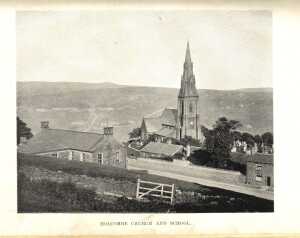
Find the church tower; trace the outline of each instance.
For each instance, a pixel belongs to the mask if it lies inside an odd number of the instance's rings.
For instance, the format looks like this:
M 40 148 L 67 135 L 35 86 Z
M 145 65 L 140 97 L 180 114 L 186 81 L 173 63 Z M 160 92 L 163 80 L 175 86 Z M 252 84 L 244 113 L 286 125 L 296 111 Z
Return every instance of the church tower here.
M 177 110 L 178 114 L 177 116 L 176 135 L 177 139 L 182 139 L 187 136 L 191 136 L 192 138 L 199 139 L 199 121 L 198 106 L 198 102 L 199 98 L 195 83 L 195 77 L 193 71 L 193 64 L 191 60 L 190 48 L 189 47 L 189 43 L 188 41 L 186 52 L 184 65 L 183 70 L 183 74 L 181 78 L 181 87 L 178 96 L 178 101 Z

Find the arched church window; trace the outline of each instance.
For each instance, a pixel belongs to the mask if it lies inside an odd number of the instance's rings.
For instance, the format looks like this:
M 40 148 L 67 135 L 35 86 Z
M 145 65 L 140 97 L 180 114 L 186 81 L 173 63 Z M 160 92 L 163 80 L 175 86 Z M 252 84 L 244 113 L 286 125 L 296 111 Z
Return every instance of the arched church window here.
M 190 113 L 193 112 L 193 104 L 191 102 L 189 105 L 189 111 Z
M 193 119 L 190 119 L 189 123 L 189 127 L 190 129 L 194 129 L 194 123 Z

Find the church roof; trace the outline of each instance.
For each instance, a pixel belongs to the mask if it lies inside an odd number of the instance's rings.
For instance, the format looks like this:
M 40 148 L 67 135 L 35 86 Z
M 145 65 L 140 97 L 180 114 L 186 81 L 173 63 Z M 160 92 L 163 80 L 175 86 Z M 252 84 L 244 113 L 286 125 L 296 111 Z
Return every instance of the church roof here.
M 107 139 L 111 140 L 115 140 L 115 143 L 119 143 L 115 139 L 107 137 L 113 137 L 111 136 L 106 136 L 102 134 L 87 132 L 82 132 L 69 130 L 57 129 L 43 129 L 26 143 L 27 144 L 22 145 L 18 148 L 19 152 L 24 153 L 29 153 L 33 154 L 54 151 L 69 149 L 79 150 L 80 151 L 93 152 L 99 144 L 104 143 Z
M 159 117 L 157 118 L 144 118 L 144 122 L 146 127 L 147 132 L 149 133 L 153 133 L 159 130 L 162 126 L 161 122 L 161 118 Z
M 176 138 L 176 132 L 175 128 L 170 128 L 164 127 L 166 128 L 161 128 L 159 131 L 155 132 L 155 134 L 161 136 L 171 138 Z
M 161 116 L 162 124 L 170 125 L 174 126 L 176 125 L 177 117 L 177 109 L 171 108 L 165 108 Z
M 166 108 L 160 112 L 161 113 L 151 117 L 144 117 L 144 122 L 148 133 L 153 133 L 158 131 L 162 129 L 163 127 L 163 125 L 176 126 L 177 116 L 177 109 L 171 108 Z

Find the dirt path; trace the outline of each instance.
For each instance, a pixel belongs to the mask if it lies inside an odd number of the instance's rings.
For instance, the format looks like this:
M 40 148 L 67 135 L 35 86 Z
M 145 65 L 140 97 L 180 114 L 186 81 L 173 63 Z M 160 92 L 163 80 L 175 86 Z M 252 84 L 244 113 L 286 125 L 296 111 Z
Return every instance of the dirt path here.
M 245 194 L 254 196 L 270 200 L 274 200 L 274 196 L 273 192 L 251 187 L 244 184 L 235 184 L 227 182 L 223 182 L 211 179 L 202 175 L 197 176 L 195 173 L 190 173 L 190 172 L 188 167 L 183 167 L 180 173 L 175 173 L 172 167 L 176 167 L 171 164 L 168 166 L 160 166 L 159 168 L 155 165 L 151 164 L 151 162 L 146 163 L 135 163 L 135 161 L 131 161 L 127 164 L 129 169 L 144 169 L 148 170 L 148 173 L 163 176 L 177 179 L 198 184 L 232 191 Z

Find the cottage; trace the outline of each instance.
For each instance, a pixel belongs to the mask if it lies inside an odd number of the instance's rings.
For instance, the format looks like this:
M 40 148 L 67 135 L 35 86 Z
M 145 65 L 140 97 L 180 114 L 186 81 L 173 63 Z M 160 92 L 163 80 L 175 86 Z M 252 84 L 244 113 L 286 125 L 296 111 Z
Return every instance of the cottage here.
M 258 154 L 254 154 L 256 155 L 249 156 L 247 160 L 246 175 L 246 183 L 254 185 L 256 185 L 264 187 L 269 187 L 273 188 L 274 184 L 273 169 L 273 155 Z
M 40 155 L 54 157 L 58 159 L 79 160 L 77 161 L 97 163 L 99 165 L 106 165 L 126 168 L 126 148 L 119 143 L 113 136 L 113 127 L 108 127 L 104 128 L 104 133 L 83 132 L 70 130 L 54 129 L 49 128 L 49 122 L 41 122 L 41 131 L 32 138 L 25 144 L 19 146 L 18 151 L 22 153 Z

